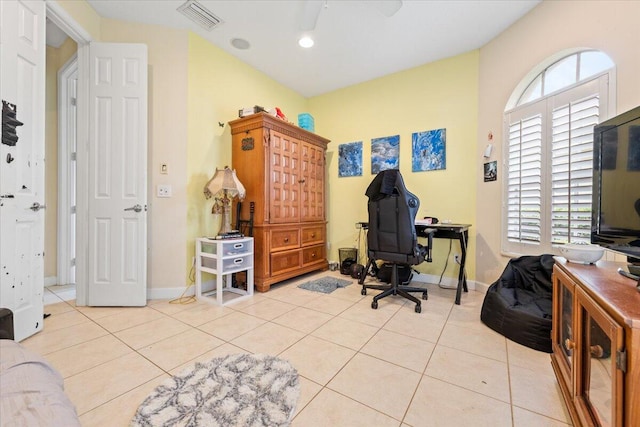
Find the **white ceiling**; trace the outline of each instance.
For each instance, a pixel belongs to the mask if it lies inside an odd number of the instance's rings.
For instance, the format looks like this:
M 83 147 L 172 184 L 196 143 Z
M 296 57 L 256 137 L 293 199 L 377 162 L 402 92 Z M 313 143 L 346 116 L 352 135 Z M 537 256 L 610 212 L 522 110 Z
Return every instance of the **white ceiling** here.
M 236 57 L 305 97 L 311 97 L 403 70 L 467 52 L 481 47 L 507 28 L 538 4 L 541 0 L 404 0 L 399 10 L 389 18 L 381 12 L 383 3 L 401 3 L 397 0 L 307 0 L 199 0 L 200 4 L 224 21 L 209 32 L 176 11 L 185 0 L 88 0 L 89 4 L 103 17 L 191 30 Z M 314 30 L 309 31 L 300 30 L 307 21 L 303 17 L 307 1 L 315 1 L 322 4 Z M 316 45 L 310 49 L 299 48 L 297 41 L 302 34 L 312 35 Z M 234 38 L 246 39 L 252 46 L 246 50 L 235 49 L 230 42 Z

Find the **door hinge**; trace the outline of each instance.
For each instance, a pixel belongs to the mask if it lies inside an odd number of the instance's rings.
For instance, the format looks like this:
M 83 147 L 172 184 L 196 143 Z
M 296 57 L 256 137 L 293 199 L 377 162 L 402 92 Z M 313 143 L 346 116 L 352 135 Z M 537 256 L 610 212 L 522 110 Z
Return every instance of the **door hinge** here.
M 76 258 L 74 258 L 70 260 L 70 266 L 75 266 L 76 264 Z
M 77 102 L 75 97 L 71 97 L 73 98 L 70 98 L 70 103 L 72 106 L 76 106 L 76 104 Z
M 618 350 L 616 353 L 616 365 L 617 369 L 620 369 L 621 371 L 626 373 L 627 369 L 627 354 L 626 350 Z
M 74 205 L 75 206 L 71 206 L 70 211 L 71 214 L 75 214 L 76 212 L 76 206 Z
M 70 155 L 70 157 L 72 161 L 76 161 L 77 159 L 77 154 L 76 152 L 72 152 Z

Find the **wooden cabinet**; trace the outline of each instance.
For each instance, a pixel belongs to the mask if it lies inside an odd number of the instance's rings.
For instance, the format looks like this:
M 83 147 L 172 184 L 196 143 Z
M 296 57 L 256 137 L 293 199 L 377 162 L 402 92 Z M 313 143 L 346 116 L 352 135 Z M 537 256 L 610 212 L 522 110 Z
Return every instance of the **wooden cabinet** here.
M 256 290 L 267 292 L 272 284 L 309 272 L 327 268 L 326 247 L 325 156 L 328 140 L 263 112 L 231 121 L 233 167 L 247 191 L 246 201 L 255 202 L 254 225 L 255 251 L 255 275 L 254 279 Z M 248 203 L 243 203 L 241 215 L 248 218 Z
M 554 267 L 553 282 L 552 365 L 574 426 L 622 426 L 631 427 L 640 425 L 640 294 L 637 290 L 635 282 L 617 273 L 618 263 L 600 262 L 596 265 L 586 265 L 570 263 L 559 257 Z

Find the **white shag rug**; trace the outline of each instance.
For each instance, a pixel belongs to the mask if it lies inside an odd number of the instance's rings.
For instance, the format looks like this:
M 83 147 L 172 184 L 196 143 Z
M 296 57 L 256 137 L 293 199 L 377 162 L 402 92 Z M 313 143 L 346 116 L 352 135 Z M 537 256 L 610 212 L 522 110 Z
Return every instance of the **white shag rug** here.
M 288 426 L 295 410 L 300 391 L 300 387 L 297 372 L 288 361 L 264 354 L 235 354 L 224 357 L 216 358 L 206 363 L 196 363 L 194 367 L 166 380 L 153 391 L 139 407 L 131 422 L 131 426 L 192 426 L 222 427 L 239 426 L 255 427 L 264 426 Z

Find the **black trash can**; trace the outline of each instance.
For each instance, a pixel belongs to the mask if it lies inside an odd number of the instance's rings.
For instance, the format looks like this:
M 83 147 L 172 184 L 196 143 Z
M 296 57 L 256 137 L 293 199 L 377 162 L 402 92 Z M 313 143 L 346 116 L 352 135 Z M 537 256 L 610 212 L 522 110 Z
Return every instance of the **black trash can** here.
M 340 273 L 344 275 L 351 275 L 351 266 L 357 263 L 358 250 L 355 248 L 340 248 L 339 251 L 340 269 Z

